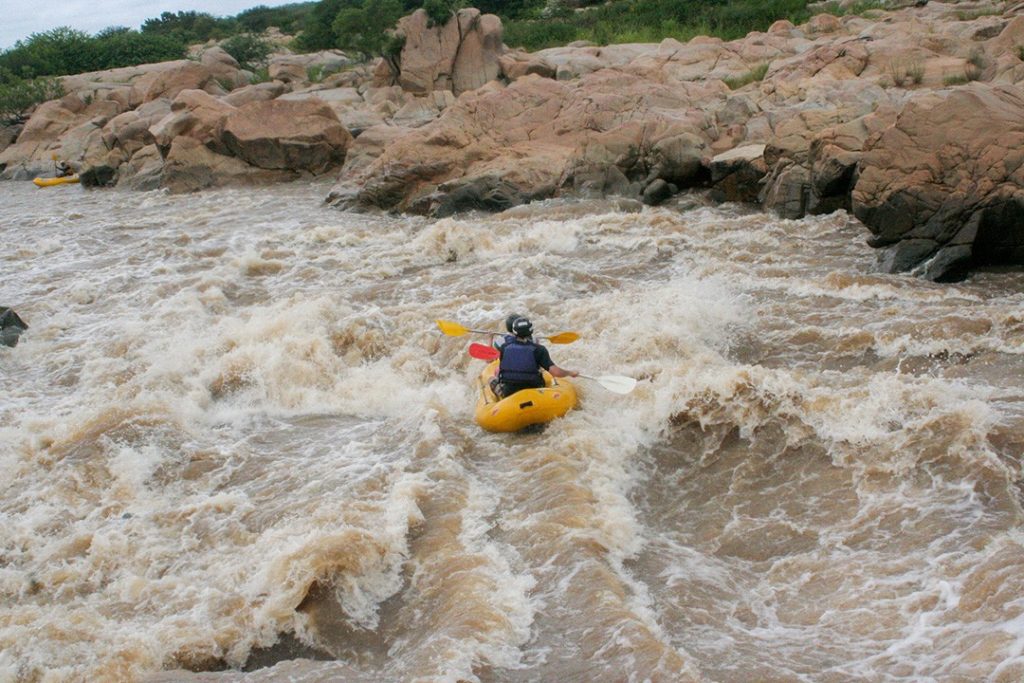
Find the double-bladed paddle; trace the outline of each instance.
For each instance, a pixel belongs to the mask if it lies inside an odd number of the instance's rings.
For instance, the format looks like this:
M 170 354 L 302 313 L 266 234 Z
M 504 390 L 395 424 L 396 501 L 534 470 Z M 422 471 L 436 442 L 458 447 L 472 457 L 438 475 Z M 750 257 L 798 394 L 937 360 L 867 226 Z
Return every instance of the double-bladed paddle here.
M 443 320 L 437 320 L 436 322 L 442 333 L 448 336 L 462 336 L 469 333 L 492 335 L 497 335 L 502 333 L 471 329 L 455 322 Z M 554 335 L 538 337 L 555 344 L 566 344 L 574 342 L 579 338 L 579 334 L 574 332 L 565 332 Z
M 611 375 L 601 376 L 592 376 L 580 374 L 579 377 L 596 381 L 609 391 L 620 394 L 628 394 L 635 388 L 637 381 L 631 377 Z M 473 342 L 469 347 L 469 354 L 474 358 L 489 361 L 497 360 L 500 355 L 498 349 Z

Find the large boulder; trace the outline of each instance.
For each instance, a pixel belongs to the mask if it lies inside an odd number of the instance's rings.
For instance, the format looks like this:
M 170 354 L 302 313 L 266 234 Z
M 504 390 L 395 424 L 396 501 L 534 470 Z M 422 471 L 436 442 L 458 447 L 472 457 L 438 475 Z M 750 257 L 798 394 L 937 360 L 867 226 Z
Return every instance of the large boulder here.
M 271 79 L 285 83 L 302 83 L 308 80 L 306 63 L 299 55 L 277 55 L 269 61 L 268 68 L 268 74 Z
M 145 104 L 134 110 L 124 112 L 108 121 L 103 130 L 103 141 L 108 149 L 119 149 L 128 157 L 154 141 L 149 128 L 170 112 L 170 101 L 161 98 Z
M 1024 92 L 1020 87 L 973 84 L 959 88 L 929 93 L 909 101 L 892 126 L 868 142 L 860 162 L 860 174 L 852 196 L 854 213 L 873 233 L 872 245 L 889 247 L 881 263 L 889 271 L 912 271 L 932 280 L 956 277 L 968 266 L 985 263 L 1024 263 Z
M 217 95 L 225 95 L 225 90 L 220 86 L 211 70 L 202 64 L 188 60 L 180 60 L 165 63 L 163 68 L 149 71 L 134 81 L 129 100 L 132 108 L 161 97 L 172 99 L 183 90 L 198 89 Z
M 789 219 L 797 219 L 809 214 L 826 214 L 840 209 L 851 210 L 851 193 L 855 184 L 863 147 L 868 139 L 890 125 L 895 120 L 897 109 L 890 105 L 882 105 L 876 111 L 847 122 L 825 128 L 814 134 L 807 149 L 789 139 L 789 148 L 779 139 L 774 139 L 765 155 L 770 170 L 760 197 L 763 207 Z
M 461 10 L 444 25 L 434 25 L 424 10 L 418 10 L 398 22 L 397 32 L 406 38 L 397 63 L 398 70 L 397 83 L 408 92 L 424 94 L 437 90 L 449 90 L 456 94 L 475 89 L 498 77 L 501 72 L 499 58 L 503 52 L 501 20 L 495 15 L 482 15 L 478 9 L 467 8 Z M 392 75 L 381 76 L 383 81 L 389 80 Z M 387 60 L 381 63 L 387 68 Z
M 240 65 L 229 53 L 219 46 L 214 46 L 203 51 L 199 60 L 201 65 L 207 68 L 220 85 L 229 91 L 248 84 L 249 80 L 245 72 L 241 70 Z
M 529 75 L 538 75 L 554 79 L 556 75 L 556 68 L 541 56 L 528 53 L 522 50 L 511 50 L 499 56 L 499 63 L 503 75 L 510 81 Z
M 538 51 L 534 57 L 542 63 L 550 66 L 555 72 L 555 77 L 561 80 L 573 80 L 605 68 L 624 67 L 639 57 L 656 54 L 659 46 L 650 44 L 620 44 L 604 46 L 581 45 L 551 48 Z M 540 75 L 548 75 L 539 71 Z
M 239 107 L 252 102 L 272 100 L 277 98 L 286 92 L 286 87 L 283 82 L 274 81 L 270 81 L 243 87 L 235 90 L 222 98 L 223 102 L 234 107 Z
M 171 104 L 170 112 L 150 128 L 151 137 L 162 153 L 166 154 L 175 138 L 184 135 L 195 139 L 217 152 L 226 153 L 226 149 L 221 142 L 221 126 L 228 115 L 237 109 L 201 90 L 182 90 Z
M 322 102 L 312 100 L 300 101 L 271 100 L 246 104 L 227 115 L 223 122 L 222 143 L 236 156 L 255 166 L 267 169 L 284 169 L 303 170 L 318 174 L 342 164 L 352 137 L 329 106 Z
M 754 202 L 759 195 L 761 182 L 767 172 L 764 156 L 766 147 L 763 143 L 743 146 L 715 156 L 710 163 L 711 180 L 713 184 L 712 197 L 717 201 Z
M 218 154 L 212 151 L 196 139 L 188 137 L 179 137 L 174 140 L 165 159 L 160 182 L 160 186 L 174 193 L 184 193 L 213 187 L 242 184 L 250 185 L 266 184 L 294 179 L 298 174 L 284 170 L 269 170 L 255 167 L 239 159 Z
M 115 181 L 119 186 L 123 186 L 133 190 L 146 191 L 155 190 L 160 187 L 164 168 L 164 158 L 154 143 L 140 149 L 125 163 L 120 166 Z

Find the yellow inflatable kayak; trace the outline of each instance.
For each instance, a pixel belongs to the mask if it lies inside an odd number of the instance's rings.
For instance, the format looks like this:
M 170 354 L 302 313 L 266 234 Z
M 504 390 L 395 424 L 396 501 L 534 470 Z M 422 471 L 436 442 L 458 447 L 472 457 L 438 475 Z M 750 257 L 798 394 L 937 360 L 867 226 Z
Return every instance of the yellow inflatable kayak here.
M 34 184 L 40 188 L 64 184 L 79 183 L 79 176 L 75 174 L 76 175 L 51 178 L 44 178 L 38 177 L 33 180 Z
M 499 400 L 490 387 L 490 381 L 494 376 L 498 366 L 498 361 L 493 361 L 486 366 L 477 379 L 478 389 L 480 393 L 475 412 L 475 420 L 483 429 L 493 432 L 515 432 L 531 425 L 545 423 L 562 416 L 577 404 L 577 397 L 575 387 L 565 379 L 556 379 L 542 370 L 547 386 L 543 388 L 522 390 L 508 397 Z

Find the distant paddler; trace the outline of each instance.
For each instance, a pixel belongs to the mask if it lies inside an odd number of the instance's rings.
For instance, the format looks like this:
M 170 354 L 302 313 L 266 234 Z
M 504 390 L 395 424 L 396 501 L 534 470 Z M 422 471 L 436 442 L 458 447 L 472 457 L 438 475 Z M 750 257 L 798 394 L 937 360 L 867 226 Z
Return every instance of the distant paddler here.
M 52 153 L 51 158 L 54 163 L 55 177 L 59 178 L 72 176 L 75 172 L 68 162 L 60 159 L 56 153 Z

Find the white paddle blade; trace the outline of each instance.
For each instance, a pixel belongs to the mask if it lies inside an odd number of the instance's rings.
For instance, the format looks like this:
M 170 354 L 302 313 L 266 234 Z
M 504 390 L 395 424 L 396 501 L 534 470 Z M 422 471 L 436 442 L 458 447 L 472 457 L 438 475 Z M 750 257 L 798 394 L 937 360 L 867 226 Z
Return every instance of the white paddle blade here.
M 596 381 L 609 391 L 620 394 L 628 394 L 634 389 L 637 383 L 636 379 L 624 376 L 601 376 L 597 377 L 580 374 L 579 376 Z

